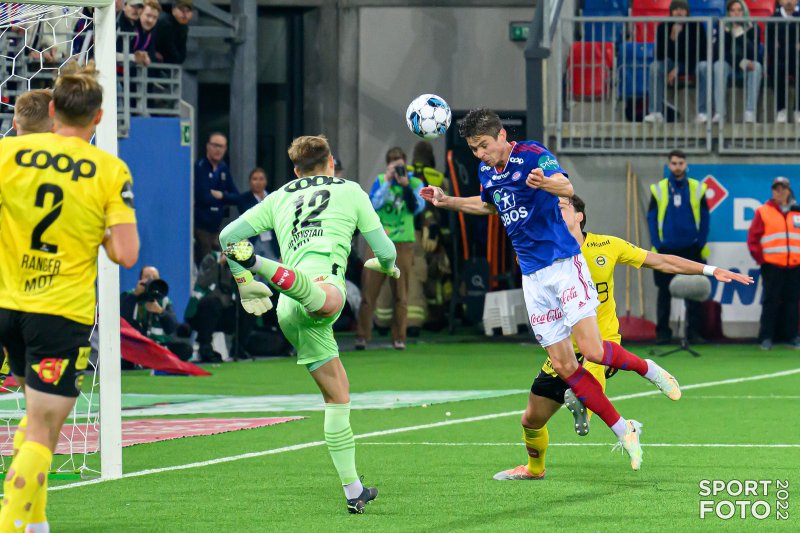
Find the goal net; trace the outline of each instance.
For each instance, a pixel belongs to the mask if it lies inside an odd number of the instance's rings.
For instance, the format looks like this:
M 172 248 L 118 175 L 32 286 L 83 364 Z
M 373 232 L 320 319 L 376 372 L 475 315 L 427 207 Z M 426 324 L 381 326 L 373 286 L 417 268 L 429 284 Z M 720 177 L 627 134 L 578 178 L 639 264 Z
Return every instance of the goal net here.
M 95 145 L 117 155 L 117 130 L 115 18 L 114 0 L 39 0 L 9 3 L 0 1 L 0 136 L 14 135 L 12 121 L 16 99 L 25 92 L 34 89 L 51 88 L 61 69 L 72 62 L 84 64 L 92 58 L 96 61 L 104 94 L 103 102 L 104 118 L 96 130 Z M 82 392 L 70 417 L 65 423 L 52 465 L 53 470 L 62 477 L 121 477 L 120 353 L 119 348 L 119 269 L 101 252 L 98 268 L 98 325 L 93 330 L 98 356 L 92 358 L 84 379 Z M 13 435 L 25 409 L 23 392 L 8 375 L 8 367 L 4 364 L 0 376 L 0 462 L 5 472 L 9 467 L 13 450 Z

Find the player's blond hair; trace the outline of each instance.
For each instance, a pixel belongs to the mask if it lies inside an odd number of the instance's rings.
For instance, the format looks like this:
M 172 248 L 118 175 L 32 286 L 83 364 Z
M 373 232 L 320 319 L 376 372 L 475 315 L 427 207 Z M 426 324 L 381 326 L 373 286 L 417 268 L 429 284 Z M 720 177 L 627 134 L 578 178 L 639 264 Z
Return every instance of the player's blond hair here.
M 19 96 L 16 101 L 14 107 L 14 117 L 16 121 L 18 133 L 42 133 L 51 131 L 53 123 L 52 119 L 49 115 L 49 104 L 53 98 L 51 89 L 34 89 L 26 92 Z
M 323 134 L 316 136 L 302 136 L 293 140 L 288 150 L 289 157 L 300 174 L 306 175 L 324 170 L 327 165 L 331 152 L 327 139 Z
M 101 108 L 103 95 L 102 87 L 97 79 L 98 72 L 93 61 L 82 67 L 76 63 L 72 63 L 64 67 L 56 81 L 53 96 L 56 117 L 58 121 L 68 126 L 83 127 L 89 126 L 95 117 L 97 111 Z

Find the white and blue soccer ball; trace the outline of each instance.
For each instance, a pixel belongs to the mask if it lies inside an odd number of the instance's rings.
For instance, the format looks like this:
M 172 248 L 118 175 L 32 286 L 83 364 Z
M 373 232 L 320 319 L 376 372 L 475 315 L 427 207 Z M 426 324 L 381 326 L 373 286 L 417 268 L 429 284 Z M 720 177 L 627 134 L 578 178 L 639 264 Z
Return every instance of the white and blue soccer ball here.
M 412 133 L 424 139 L 433 139 L 443 135 L 451 124 L 452 116 L 451 109 L 444 99 L 434 94 L 423 94 L 414 99 L 409 105 L 407 109 L 406 116 L 407 124 Z

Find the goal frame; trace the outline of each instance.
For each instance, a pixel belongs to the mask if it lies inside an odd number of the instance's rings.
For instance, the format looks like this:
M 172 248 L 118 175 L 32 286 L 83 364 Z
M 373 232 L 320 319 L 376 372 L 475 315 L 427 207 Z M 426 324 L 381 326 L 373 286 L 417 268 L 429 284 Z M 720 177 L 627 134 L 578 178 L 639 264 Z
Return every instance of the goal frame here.
M 102 479 L 116 479 L 122 477 L 121 377 L 120 320 L 119 297 L 120 291 L 119 266 L 112 262 L 101 247 L 98 259 L 98 324 L 99 344 L 98 367 L 100 387 L 100 471 Z M 10 3 L 94 8 L 94 54 L 100 83 L 103 88 L 103 118 L 96 129 L 95 138 L 96 145 L 114 156 L 118 156 L 116 61 L 116 17 L 114 0 L 18 0 Z

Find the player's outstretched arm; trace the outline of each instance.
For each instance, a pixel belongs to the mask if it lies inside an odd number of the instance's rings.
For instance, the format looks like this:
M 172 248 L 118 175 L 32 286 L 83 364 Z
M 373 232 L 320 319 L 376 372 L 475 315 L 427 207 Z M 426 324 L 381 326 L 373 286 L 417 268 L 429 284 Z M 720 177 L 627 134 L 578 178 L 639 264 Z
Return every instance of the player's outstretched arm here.
M 126 268 L 130 268 L 137 262 L 140 245 L 137 228 L 136 224 L 120 224 L 112 226 L 107 231 L 105 237 L 102 243 L 109 258 L 114 262 Z
M 437 207 L 450 210 L 457 211 L 472 215 L 489 215 L 495 213 L 495 209 L 491 205 L 484 202 L 480 196 L 464 197 L 447 196 L 440 187 L 431 186 L 427 186 L 420 191 L 420 196 L 427 201 Z
M 668 255 L 652 252 L 648 252 L 644 262 L 643 266 L 656 270 L 670 274 L 709 275 L 713 275 L 718 281 L 727 283 L 733 281 L 748 285 L 753 283 L 753 278 L 749 276 L 737 273 L 718 267 L 710 266 L 673 255 Z
M 388 237 L 382 227 L 362 234 L 374 253 L 376 257 L 368 260 L 364 266 L 367 268 L 381 272 L 396 279 L 400 277 L 400 269 L 395 265 L 396 257 L 396 247 Z
M 574 195 L 574 190 L 572 185 L 568 178 L 563 174 L 559 173 L 555 173 L 549 176 L 545 176 L 542 168 L 536 168 L 531 171 L 526 179 L 526 183 L 529 187 L 543 190 L 556 196 L 569 198 Z

